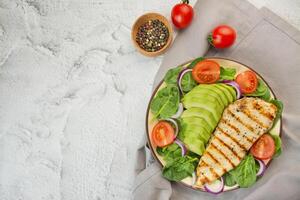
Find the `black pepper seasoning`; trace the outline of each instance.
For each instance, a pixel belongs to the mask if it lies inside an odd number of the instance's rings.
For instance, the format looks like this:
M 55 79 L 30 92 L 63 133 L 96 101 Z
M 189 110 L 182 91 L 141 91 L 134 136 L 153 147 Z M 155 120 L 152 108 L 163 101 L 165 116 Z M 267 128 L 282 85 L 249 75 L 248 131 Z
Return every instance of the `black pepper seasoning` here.
M 169 37 L 169 32 L 165 24 L 156 18 L 155 20 L 150 20 L 144 24 L 139 27 L 136 38 L 136 41 L 140 47 L 146 51 L 150 52 L 154 52 L 159 50 L 165 46 Z

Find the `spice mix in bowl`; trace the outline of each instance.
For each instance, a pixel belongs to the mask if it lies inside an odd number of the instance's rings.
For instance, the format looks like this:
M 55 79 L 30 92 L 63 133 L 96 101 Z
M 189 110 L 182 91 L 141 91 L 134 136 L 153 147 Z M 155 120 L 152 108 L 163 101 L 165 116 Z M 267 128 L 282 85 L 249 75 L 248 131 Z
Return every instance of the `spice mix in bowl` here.
M 136 48 L 144 55 L 149 56 L 156 56 L 161 54 L 168 48 L 172 41 L 173 34 L 172 32 L 172 28 L 167 19 L 161 15 L 156 13 L 148 13 L 138 18 L 133 27 L 132 32 L 132 39 Z

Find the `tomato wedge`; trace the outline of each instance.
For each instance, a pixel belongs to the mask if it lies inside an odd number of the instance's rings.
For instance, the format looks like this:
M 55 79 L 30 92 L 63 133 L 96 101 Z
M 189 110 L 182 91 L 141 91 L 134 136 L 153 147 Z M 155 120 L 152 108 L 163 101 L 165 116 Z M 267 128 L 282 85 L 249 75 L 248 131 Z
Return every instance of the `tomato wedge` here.
M 220 76 L 220 66 L 217 62 L 210 60 L 204 60 L 196 64 L 192 71 L 192 76 L 195 81 L 199 83 L 214 83 L 219 80 Z
M 255 92 L 256 88 L 257 90 L 258 80 L 256 74 L 252 71 L 248 70 L 246 71 L 241 73 L 236 77 L 236 81 L 239 85 L 241 89 L 242 93 L 247 94 Z
M 272 137 L 268 134 L 264 134 L 254 143 L 250 150 L 250 152 L 255 158 L 263 160 L 271 158 L 275 152 L 275 143 Z
M 172 125 L 165 121 L 159 121 L 154 127 L 152 131 L 152 139 L 155 144 L 160 147 L 163 147 L 170 144 L 174 141 L 175 137 L 175 132 L 173 127 L 172 126 Z

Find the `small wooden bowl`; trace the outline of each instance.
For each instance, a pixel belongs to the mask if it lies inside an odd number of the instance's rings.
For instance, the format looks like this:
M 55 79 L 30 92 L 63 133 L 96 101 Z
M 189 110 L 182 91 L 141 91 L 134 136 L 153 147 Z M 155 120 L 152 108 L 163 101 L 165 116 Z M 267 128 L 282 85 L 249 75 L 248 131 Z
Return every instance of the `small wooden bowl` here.
M 139 52 L 146 56 L 153 57 L 157 56 L 163 53 L 169 47 L 172 42 L 173 38 L 173 31 L 172 27 L 168 21 L 165 17 L 157 13 L 146 13 L 138 18 L 135 22 L 132 28 L 131 36 L 133 41 L 134 45 Z M 136 41 L 136 37 L 139 27 L 150 20 L 154 20 L 157 19 L 164 23 L 167 28 L 169 32 L 169 36 L 167 41 L 164 47 L 157 51 L 153 52 L 149 52 L 141 48 L 137 42 Z

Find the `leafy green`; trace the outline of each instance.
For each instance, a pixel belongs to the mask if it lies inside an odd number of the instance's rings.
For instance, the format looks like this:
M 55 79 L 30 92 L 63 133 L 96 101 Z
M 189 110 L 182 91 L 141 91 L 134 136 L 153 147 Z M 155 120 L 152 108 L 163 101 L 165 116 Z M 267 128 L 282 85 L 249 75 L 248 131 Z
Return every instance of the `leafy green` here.
M 187 72 L 182 78 L 181 84 L 182 88 L 182 89 L 184 92 L 188 92 L 194 88 L 197 84 L 195 80 L 193 79 L 192 74 L 191 72 Z
M 164 78 L 164 81 L 168 84 L 177 84 L 177 79 L 179 74 L 182 69 L 182 66 L 178 66 L 178 67 L 170 69 L 169 69 Z
M 192 175 L 198 162 L 198 158 L 194 158 L 187 155 L 183 157 L 178 157 L 173 160 L 172 162 L 168 162 L 164 168 L 163 169 L 162 173 L 164 177 L 171 181 L 179 181 L 189 176 L 193 176 Z
M 271 99 L 273 100 L 270 100 L 270 103 L 274 104 L 277 108 L 277 111 L 276 116 L 274 120 L 274 121 L 273 125 L 274 123 L 274 126 L 280 117 L 282 113 L 283 109 L 283 103 L 279 100 L 275 99 Z
M 159 91 L 152 101 L 150 105 L 150 107 L 155 116 L 155 117 L 165 119 L 163 118 L 168 118 L 175 114 L 177 111 L 179 104 L 180 99 L 179 92 L 178 88 L 176 86 L 172 85 L 167 85 L 167 86 Z
M 205 59 L 203 57 L 199 57 L 195 59 L 188 65 L 187 69 L 188 68 L 190 68 L 190 69 L 194 68 L 197 63 Z
M 175 143 L 172 144 L 165 147 L 157 147 L 157 149 L 156 150 L 159 155 L 163 157 L 163 158 L 167 163 L 174 162 L 172 161 L 176 159 L 176 158 L 181 157 L 181 151 L 182 151 L 180 147 Z
M 177 85 L 177 81 L 179 74 L 183 68 L 181 67 L 183 66 L 178 66 L 178 67 L 170 69 L 169 69 L 164 78 L 164 82 L 169 85 L 172 84 Z M 182 88 L 184 92 L 188 92 L 197 85 L 196 81 L 193 79 L 192 74 L 191 72 L 187 72 L 182 78 L 181 85 L 182 83 Z M 205 58 L 199 57 L 192 61 L 188 66 L 188 68 L 193 68 L 196 64 L 204 59 Z
M 182 157 L 181 151 L 182 151 L 180 147 L 175 143 L 172 144 L 162 148 L 157 146 L 156 150 L 159 155 L 163 157 L 163 158 L 166 162 L 166 166 L 164 167 L 162 172 L 164 177 L 172 181 L 179 181 L 189 176 L 191 176 L 194 171 L 196 166 L 197 166 L 198 160 L 197 155 L 189 152 L 189 153 Z
M 250 96 L 259 97 L 264 100 L 269 101 L 271 97 L 271 94 L 269 89 L 266 84 L 265 84 L 263 80 L 259 79 L 258 80 L 258 85 L 256 91 L 250 94 L 245 95 L 248 96 Z
M 256 167 L 255 160 L 251 154 L 248 154 L 237 167 L 229 172 L 230 176 L 231 175 L 233 176 L 231 178 L 241 187 L 249 187 L 255 183 L 256 181 Z
M 223 177 L 224 177 L 225 183 L 225 185 L 230 187 L 236 184 L 236 181 L 234 179 L 233 175 L 232 175 L 229 173 L 225 173 Z
M 225 80 L 234 80 L 234 78 L 236 73 L 236 69 L 234 68 L 228 68 L 220 67 L 220 79 L 219 79 L 220 81 Z
M 274 135 L 270 134 L 272 137 L 275 143 L 275 152 L 273 156 L 273 158 L 277 157 L 281 154 L 282 150 L 281 145 L 282 147 L 281 143 L 282 145 L 281 139 L 278 135 Z

